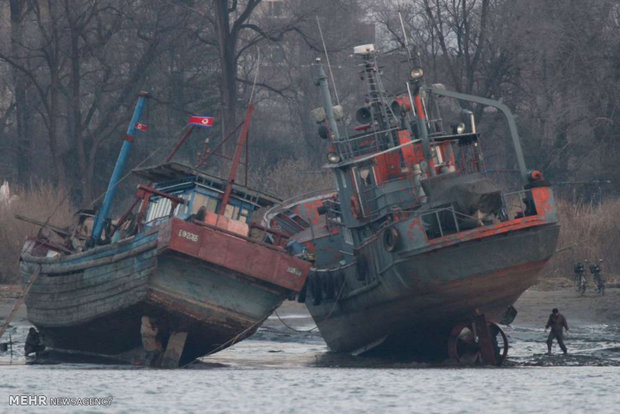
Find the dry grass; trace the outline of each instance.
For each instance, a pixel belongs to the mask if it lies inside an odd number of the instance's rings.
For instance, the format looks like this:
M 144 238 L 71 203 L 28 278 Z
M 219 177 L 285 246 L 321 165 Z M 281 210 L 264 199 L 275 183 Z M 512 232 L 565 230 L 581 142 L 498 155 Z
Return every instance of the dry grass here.
M 600 259 L 604 260 L 602 265 L 603 275 L 610 281 L 615 281 L 620 273 L 620 200 L 609 199 L 598 205 L 588 204 L 575 204 L 562 200 L 557 201 L 561 228 L 558 246 L 558 251 L 546 268 L 546 275 L 550 277 L 560 277 L 573 278 L 573 265 L 579 261 L 583 263 L 585 258 L 591 261 Z
M 54 214 L 49 221 L 50 224 L 60 227 L 65 227 L 70 224 L 75 211 L 71 205 L 66 190 L 40 183 L 32 185 L 28 191 L 11 187 L 11 194 L 18 196 L 10 204 L 0 203 L 0 283 L 19 283 L 18 269 L 17 265 L 21 249 L 26 237 L 37 234 L 38 226 L 16 219 L 14 214 L 17 214 L 41 221 L 46 221 L 50 215 Z

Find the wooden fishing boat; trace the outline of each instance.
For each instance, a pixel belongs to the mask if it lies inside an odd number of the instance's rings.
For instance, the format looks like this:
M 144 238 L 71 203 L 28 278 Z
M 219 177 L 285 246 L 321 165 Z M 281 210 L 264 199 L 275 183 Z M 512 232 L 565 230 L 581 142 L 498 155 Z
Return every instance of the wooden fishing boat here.
M 170 162 L 133 172 L 152 183 L 139 186 L 136 201 L 105 238 L 101 238 L 111 204 L 140 115 L 145 96 L 141 95 L 102 207 L 89 236 L 81 238 L 78 230 L 64 234 L 60 231 L 41 231 L 38 236 L 26 241 L 19 261 L 25 285 L 35 278 L 26 300 L 28 318 L 39 330 L 45 346 L 59 350 L 111 356 L 129 361 L 142 361 L 146 355 L 143 348 L 145 337 L 145 323 L 156 330 L 155 340 L 164 351 L 152 361 L 156 365 L 170 367 L 187 364 L 197 358 L 225 348 L 251 335 L 283 301 L 299 292 L 304 284 L 310 265 L 287 252 L 281 235 L 261 228 L 253 214 L 278 202 L 275 197 L 235 184 L 236 164 L 227 181 L 186 165 Z M 248 131 L 251 107 L 234 158 L 238 162 Z M 131 213 L 138 204 L 140 208 L 137 214 Z M 189 137 L 191 126 L 183 139 Z

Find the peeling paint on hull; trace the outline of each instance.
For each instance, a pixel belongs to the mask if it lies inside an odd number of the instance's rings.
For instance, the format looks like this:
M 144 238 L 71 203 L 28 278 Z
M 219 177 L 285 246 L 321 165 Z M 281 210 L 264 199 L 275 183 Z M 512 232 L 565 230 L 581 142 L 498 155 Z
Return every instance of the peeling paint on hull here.
M 342 299 L 336 303 L 327 301 L 315 306 L 310 300 L 306 304 L 330 349 L 339 352 L 353 352 L 372 349 L 380 353 L 382 347 L 391 352 L 395 350 L 414 355 L 419 352 L 420 338 L 426 336 L 446 340 L 448 331 L 453 325 L 470 317 L 478 310 L 483 313 L 491 320 L 498 320 L 509 305 L 513 304 L 524 291 L 536 282 L 540 271 L 555 250 L 559 225 L 546 225 L 477 240 L 441 247 L 436 250 L 421 254 L 407 256 L 386 270 L 370 288 L 354 296 Z
M 41 273 L 27 298 L 28 318 L 40 330 L 44 344 L 57 349 L 112 355 L 130 361 L 138 356 L 141 346 L 140 325 L 143 314 L 155 319 L 160 333 L 159 338 L 164 348 L 172 332 L 188 332 L 188 338 L 179 364 L 185 364 L 196 358 L 225 348 L 252 334 L 283 300 L 303 287 L 309 265 L 272 246 L 266 246 L 200 225 L 173 219 L 152 231 L 118 243 L 99 247 L 86 252 L 55 258 L 33 256 L 24 251 L 21 261 L 22 279 L 26 282 L 36 266 L 41 266 Z M 229 252 L 226 260 L 236 263 L 236 270 L 221 265 L 219 253 L 206 248 L 201 238 L 192 241 L 197 248 L 188 248 L 175 237 L 179 229 L 226 244 L 249 248 Z M 256 266 L 256 260 L 265 260 L 265 255 L 274 267 Z M 287 275 L 282 269 L 299 268 L 302 275 Z

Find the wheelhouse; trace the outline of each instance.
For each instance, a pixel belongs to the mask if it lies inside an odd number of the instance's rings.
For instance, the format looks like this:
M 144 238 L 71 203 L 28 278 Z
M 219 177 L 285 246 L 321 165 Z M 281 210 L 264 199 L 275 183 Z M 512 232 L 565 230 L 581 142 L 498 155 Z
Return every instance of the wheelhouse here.
M 220 208 L 226 185 L 226 181 L 218 177 L 210 175 L 186 165 L 178 163 L 169 163 L 143 169 L 134 170 L 134 173 L 155 183 L 154 188 L 162 192 L 185 200 L 185 204 L 177 203 L 173 216 L 184 220 L 196 213 L 204 206 L 208 212 L 217 213 Z M 244 223 L 249 223 L 253 214 L 260 208 L 272 206 L 280 201 L 277 197 L 234 184 L 230 199 L 226 206 L 224 214 L 226 218 Z M 149 197 L 149 203 L 146 213 L 145 225 L 156 223 L 162 219 L 169 217 L 173 201 L 160 195 L 154 194 Z

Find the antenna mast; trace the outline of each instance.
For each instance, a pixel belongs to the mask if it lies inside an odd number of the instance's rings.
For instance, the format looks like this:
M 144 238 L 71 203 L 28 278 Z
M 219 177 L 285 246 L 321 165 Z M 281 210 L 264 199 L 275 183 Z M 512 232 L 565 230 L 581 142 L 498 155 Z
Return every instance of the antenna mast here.
M 324 38 L 322 30 L 318 16 L 315 16 L 324 51 L 329 72 L 331 81 L 333 86 L 337 104 L 340 105 L 339 94 L 338 96 L 337 88 L 335 82 L 331 65 Z

